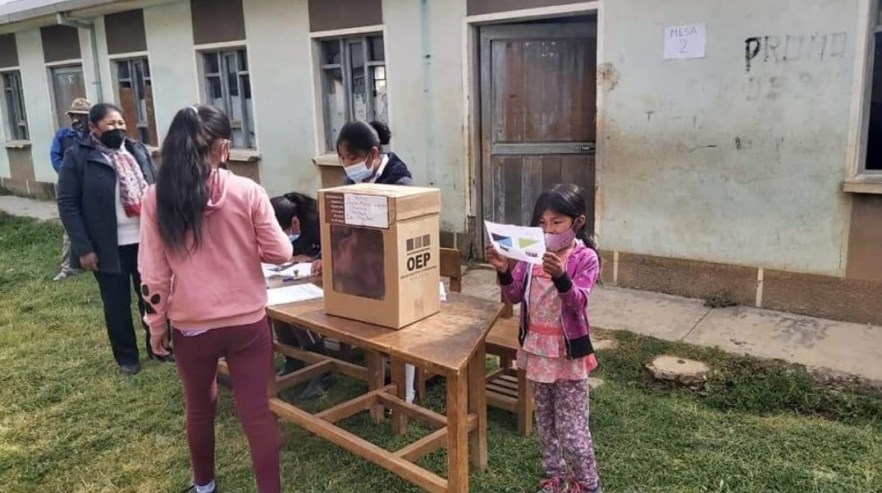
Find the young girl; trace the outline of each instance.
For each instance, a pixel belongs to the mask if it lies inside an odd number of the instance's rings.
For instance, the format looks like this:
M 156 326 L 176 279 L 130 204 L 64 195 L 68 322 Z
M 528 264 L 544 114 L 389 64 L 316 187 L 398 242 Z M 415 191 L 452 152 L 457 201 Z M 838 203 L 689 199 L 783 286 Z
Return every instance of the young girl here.
M 183 384 L 186 416 L 186 433 L 196 493 L 215 493 L 215 418 L 217 395 L 216 379 L 218 359 L 225 358 L 229 368 L 237 414 L 248 440 L 258 493 L 280 493 L 280 434 L 275 417 L 270 410 L 267 389 L 272 377 L 272 339 L 265 312 L 267 296 L 261 262 L 281 264 L 292 259 L 292 244 L 277 222 L 266 191 L 250 179 L 238 177 L 220 167 L 228 160 L 232 134 L 229 117 L 213 106 L 193 106 L 176 113 L 162 146 L 162 165 L 155 188 L 149 188 L 143 202 L 139 258 L 152 350 L 159 355 L 168 354 L 167 320 L 171 322 L 179 376 Z
M 351 121 L 344 125 L 340 132 L 337 142 L 337 151 L 346 174 L 348 184 L 365 183 L 372 183 L 392 185 L 412 185 L 412 176 L 406 165 L 394 152 L 385 152 L 391 141 L 391 133 L 387 125 L 377 121 L 369 123 L 362 121 Z
M 519 368 L 525 369 L 532 386 L 545 476 L 540 482 L 539 493 L 596 493 L 601 492 L 591 435 L 589 430 L 588 373 L 597 366 L 589 336 L 589 325 L 586 313 L 588 296 L 599 275 L 599 258 L 586 231 L 586 207 L 581 189 L 573 185 L 556 185 L 539 197 L 533 213 L 532 226 L 542 228 L 545 234 L 547 250 L 541 266 L 519 262 L 511 269 L 508 260 L 491 246 L 487 248 L 487 258 L 496 269 L 505 299 L 514 304 L 522 303 L 519 339 L 522 346 L 517 358 Z M 565 454 L 569 458 L 574 480 L 568 486 Z

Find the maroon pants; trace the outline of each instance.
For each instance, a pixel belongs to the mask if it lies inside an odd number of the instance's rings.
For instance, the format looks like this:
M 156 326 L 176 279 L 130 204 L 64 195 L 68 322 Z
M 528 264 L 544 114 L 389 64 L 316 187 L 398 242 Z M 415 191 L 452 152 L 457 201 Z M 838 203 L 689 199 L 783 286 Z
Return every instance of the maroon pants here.
M 259 493 L 280 493 L 280 434 L 276 419 L 269 409 L 268 385 L 273 374 L 271 333 L 266 319 L 252 325 L 214 329 L 193 337 L 187 337 L 177 330 L 172 331 L 178 372 L 184 387 L 186 415 L 186 430 L 195 484 L 205 485 L 215 479 L 215 431 L 214 426 L 217 397 L 216 373 L 219 358 L 224 357 L 229 368 L 236 410 L 250 446 L 253 468 Z

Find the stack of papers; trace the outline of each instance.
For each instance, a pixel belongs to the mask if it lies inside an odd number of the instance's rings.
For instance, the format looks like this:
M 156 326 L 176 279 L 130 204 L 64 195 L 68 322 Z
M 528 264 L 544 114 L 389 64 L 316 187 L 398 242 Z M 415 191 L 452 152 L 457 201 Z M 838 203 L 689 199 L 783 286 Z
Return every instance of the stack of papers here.
M 278 288 L 268 289 L 267 292 L 268 297 L 267 306 L 273 306 L 318 299 L 323 297 L 323 290 L 312 284 L 300 284 Z

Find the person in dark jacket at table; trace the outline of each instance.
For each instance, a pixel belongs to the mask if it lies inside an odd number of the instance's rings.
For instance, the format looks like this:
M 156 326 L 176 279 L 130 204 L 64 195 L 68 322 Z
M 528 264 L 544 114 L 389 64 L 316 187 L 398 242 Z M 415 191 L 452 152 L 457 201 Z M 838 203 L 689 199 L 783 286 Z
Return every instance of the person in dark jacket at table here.
M 165 361 L 174 359 L 153 355 L 149 345 L 149 331 L 143 324 L 145 306 L 140 293 L 141 282 L 137 262 L 138 255 L 141 201 L 149 184 L 154 183 L 156 172 L 150 153 L 143 144 L 126 137 L 126 124 L 118 107 L 108 104 L 97 104 L 91 108 L 89 115 L 89 134 L 71 147 L 66 153 L 60 171 L 57 200 L 60 216 L 71 241 L 71 267 L 92 271 L 97 281 L 103 305 L 106 327 L 115 360 L 122 375 L 132 375 L 139 372 L 139 354 L 131 309 L 131 294 L 134 286 L 143 327 L 147 336 L 145 342 L 150 357 Z
M 319 273 L 321 249 L 319 214 L 316 200 L 304 194 L 293 192 L 270 199 L 277 221 L 289 237 L 293 247 L 294 262 L 313 262 L 313 273 Z M 320 354 L 325 354 L 325 344 L 321 335 L 276 321 L 273 323 L 278 342 Z M 325 393 L 332 383 L 330 372 L 314 377 L 299 398 L 306 400 L 314 399 Z M 286 357 L 284 365 L 278 375 L 283 376 L 303 368 L 305 363 L 290 357 Z
M 73 101 L 67 115 L 71 121 L 70 127 L 61 128 L 55 135 L 50 150 L 51 162 L 54 170 L 59 174 L 65 152 L 81 139 L 88 135 L 88 117 L 91 105 L 85 98 L 78 98 Z M 80 271 L 70 267 L 70 241 L 66 231 L 63 234 L 62 258 L 59 273 L 52 279 L 56 282 L 75 275 Z
M 410 172 L 406 164 L 395 153 L 384 151 L 390 143 L 392 134 L 386 123 L 376 121 L 369 123 L 362 121 L 353 121 L 344 125 L 337 140 L 337 151 L 347 177 L 347 184 L 370 183 L 394 185 L 413 185 L 413 180 Z

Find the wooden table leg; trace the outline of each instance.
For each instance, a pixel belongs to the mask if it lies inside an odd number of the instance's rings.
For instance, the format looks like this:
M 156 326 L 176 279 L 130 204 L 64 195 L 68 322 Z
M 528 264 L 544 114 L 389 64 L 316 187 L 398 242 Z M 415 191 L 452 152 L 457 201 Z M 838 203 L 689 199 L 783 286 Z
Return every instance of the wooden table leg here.
M 368 385 L 369 391 L 374 391 L 384 386 L 384 359 L 381 354 L 371 351 L 365 351 L 365 357 L 367 368 Z M 375 423 L 380 423 L 384 418 L 384 406 L 380 404 L 371 407 L 370 414 Z
M 406 384 L 406 378 L 405 363 L 399 359 L 391 358 L 392 380 L 397 387 L 397 397 L 402 400 L 406 400 L 407 391 Z M 407 415 L 399 410 L 393 408 L 392 413 L 392 429 L 395 434 L 400 435 L 405 433 L 407 426 Z
M 478 347 L 469 365 L 468 376 L 469 398 L 469 413 L 477 416 L 476 428 L 470 436 L 470 463 L 478 470 L 483 470 L 487 467 L 488 461 L 487 436 L 487 413 L 486 390 L 486 366 L 485 347 L 482 342 Z
M 447 409 L 448 465 L 448 493 L 467 493 L 469 488 L 468 430 L 468 379 L 466 375 L 450 375 L 447 379 L 447 394 L 446 405 Z

